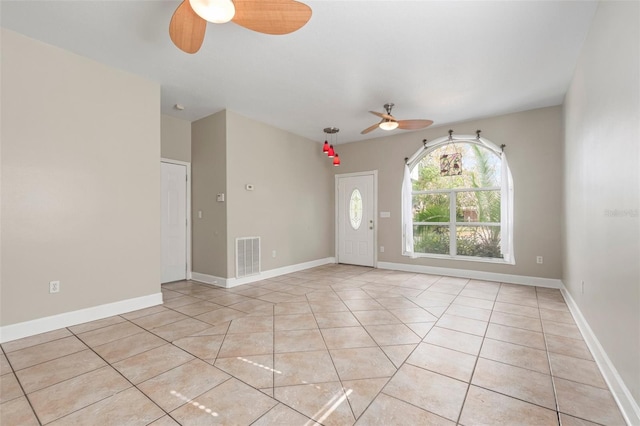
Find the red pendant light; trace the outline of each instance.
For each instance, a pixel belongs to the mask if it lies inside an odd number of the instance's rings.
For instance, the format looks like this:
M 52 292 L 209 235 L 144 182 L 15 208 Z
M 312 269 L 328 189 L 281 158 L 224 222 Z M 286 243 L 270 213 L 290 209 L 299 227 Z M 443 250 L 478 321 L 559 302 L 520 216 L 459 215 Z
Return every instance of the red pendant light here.
M 333 166 L 340 166 L 340 160 L 337 153 L 335 151 L 333 144 L 329 144 L 328 140 L 325 141 L 323 148 L 323 153 L 327 153 L 328 157 L 333 159 Z M 334 140 L 334 136 L 339 132 L 339 128 L 333 127 L 328 127 L 324 129 L 324 133 L 326 133 L 333 143 Z M 337 142 L 337 137 L 336 140 Z

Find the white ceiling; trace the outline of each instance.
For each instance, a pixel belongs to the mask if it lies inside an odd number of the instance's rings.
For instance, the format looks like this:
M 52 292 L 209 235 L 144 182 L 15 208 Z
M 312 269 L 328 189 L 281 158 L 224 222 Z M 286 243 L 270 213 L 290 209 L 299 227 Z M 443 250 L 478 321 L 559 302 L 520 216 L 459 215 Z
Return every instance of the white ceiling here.
M 1 25 L 7 28 L 162 84 L 162 113 L 192 121 L 225 109 L 317 141 L 324 140 L 323 127 L 340 127 L 339 143 L 389 135 L 379 129 L 363 137 L 359 132 L 378 120 L 366 111 L 382 111 L 385 102 L 395 102 L 394 116 L 399 119 L 429 119 L 440 125 L 562 103 L 598 2 L 591 1 L 304 1 L 314 10 L 310 22 L 298 32 L 282 36 L 263 35 L 232 24 L 209 24 L 203 46 L 195 55 L 185 54 L 173 45 L 168 35 L 168 23 L 179 1 L 24 1 L 0 1 Z M 184 112 L 173 109 L 176 102 L 185 105 Z

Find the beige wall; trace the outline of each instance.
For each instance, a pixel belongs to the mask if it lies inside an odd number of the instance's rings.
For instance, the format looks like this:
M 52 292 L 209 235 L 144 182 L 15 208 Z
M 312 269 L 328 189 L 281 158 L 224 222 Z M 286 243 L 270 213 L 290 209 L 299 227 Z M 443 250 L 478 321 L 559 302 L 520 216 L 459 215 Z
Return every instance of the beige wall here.
M 166 115 L 161 115 L 161 154 L 162 158 L 176 160 L 186 162 L 191 162 L 191 122 Z
M 564 283 L 637 402 L 640 402 L 640 230 L 638 213 L 640 193 L 639 155 L 640 125 L 640 63 L 639 2 L 600 2 L 565 101 L 565 213 Z
M 378 218 L 378 245 L 386 247 L 384 253 L 378 252 L 378 261 L 461 269 L 468 269 L 488 272 L 557 279 L 562 277 L 561 253 L 562 179 L 562 119 L 561 106 L 534 110 L 457 124 L 451 126 L 429 128 L 422 131 L 407 133 L 396 131 L 390 136 L 359 142 L 341 144 L 337 148 L 342 163 L 335 173 L 345 173 L 378 169 L 378 211 L 390 212 L 390 218 Z M 515 188 L 515 223 L 514 238 L 516 265 L 510 265 L 422 258 L 412 259 L 401 254 L 401 186 L 403 174 L 404 158 L 412 155 L 421 147 L 423 139 L 433 140 L 446 135 L 450 127 L 459 135 L 474 135 L 477 129 L 481 129 L 484 137 L 499 145 L 505 144 Z M 536 263 L 536 256 L 543 256 L 545 262 L 541 265 Z
M 322 152 L 321 144 L 227 111 L 227 175 L 228 243 L 227 268 L 229 277 L 235 277 L 235 241 L 236 237 L 261 236 L 262 271 L 325 258 L 334 255 L 333 241 L 333 167 Z M 252 192 L 245 189 L 246 184 L 253 184 L 255 188 Z M 272 257 L 272 250 L 276 250 L 276 258 Z
M 227 191 L 227 157 L 226 140 L 227 136 L 226 111 L 222 111 L 192 123 L 192 224 L 192 271 L 223 278 L 227 277 L 227 202 L 216 202 L 216 195 Z M 202 212 L 202 218 L 198 217 L 198 212 Z
M 321 153 L 321 147 L 318 143 L 252 120 L 230 111 L 223 111 L 192 123 L 192 145 L 193 271 L 222 278 L 235 278 L 235 242 L 238 237 L 260 236 L 262 251 L 261 266 L 263 271 L 333 256 L 333 183 L 332 166 Z M 225 193 L 225 202 L 216 202 L 217 193 Z M 253 192 L 245 189 L 247 184 L 255 185 Z M 198 218 L 198 211 L 202 211 L 202 219 Z M 271 256 L 275 249 L 276 257 Z
M 160 112 L 160 87 L 156 84 L 6 30 L 2 30 L 2 120 L 1 279 L 2 304 L 0 322 L 3 326 L 94 306 L 157 293 L 160 289 Z M 48 283 L 52 280 L 61 280 L 61 293 L 49 294 Z

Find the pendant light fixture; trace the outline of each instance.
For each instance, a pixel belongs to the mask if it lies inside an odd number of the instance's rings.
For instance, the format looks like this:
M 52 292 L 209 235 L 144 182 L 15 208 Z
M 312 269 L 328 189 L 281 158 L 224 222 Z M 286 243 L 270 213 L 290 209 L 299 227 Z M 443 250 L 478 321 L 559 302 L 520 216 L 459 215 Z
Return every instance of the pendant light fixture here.
M 331 140 L 331 145 L 326 139 L 323 148 L 323 153 L 327 153 L 328 157 L 333 159 L 333 166 L 340 166 L 340 160 L 338 155 L 335 151 L 333 144 L 334 134 L 337 141 L 337 133 L 339 132 L 339 128 L 333 127 L 328 127 L 323 130 L 329 136 Z
M 231 0 L 189 0 L 190 5 L 194 12 L 202 18 L 213 23 L 225 23 L 230 21 L 235 15 L 235 6 Z

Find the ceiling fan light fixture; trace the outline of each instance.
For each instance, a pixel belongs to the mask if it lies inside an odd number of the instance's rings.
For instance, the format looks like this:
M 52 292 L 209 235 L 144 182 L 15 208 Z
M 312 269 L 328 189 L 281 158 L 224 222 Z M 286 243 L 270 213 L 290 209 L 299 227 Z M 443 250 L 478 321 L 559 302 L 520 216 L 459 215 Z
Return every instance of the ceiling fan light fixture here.
M 382 130 L 390 131 L 395 129 L 398 128 L 399 124 L 397 121 L 389 120 L 385 120 L 380 123 L 379 126 Z
M 393 103 L 388 103 L 384 105 L 387 114 L 374 111 L 368 111 L 372 114 L 382 119 L 380 122 L 374 124 L 360 132 L 362 135 L 367 134 L 379 128 L 386 131 L 390 131 L 398 128 L 404 130 L 414 130 L 423 129 L 433 124 L 432 120 L 421 119 L 405 120 L 398 120 L 393 116 L 391 115 L 391 111 L 394 105 Z
M 194 12 L 199 16 L 209 22 L 216 23 L 225 23 L 230 21 L 235 15 L 235 6 L 231 0 L 188 0 Z

